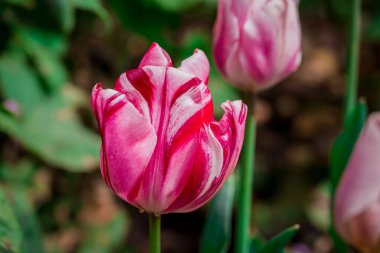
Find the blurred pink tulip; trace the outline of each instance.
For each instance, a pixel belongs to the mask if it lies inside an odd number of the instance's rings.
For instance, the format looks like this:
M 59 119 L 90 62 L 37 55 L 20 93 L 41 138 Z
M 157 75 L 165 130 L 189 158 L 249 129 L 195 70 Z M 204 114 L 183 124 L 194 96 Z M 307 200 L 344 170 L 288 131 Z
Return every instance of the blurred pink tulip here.
M 241 101 L 225 102 L 222 106 L 225 112 L 220 122 L 214 121 L 212 99 L 207 84 L 209 72 L 209 63 L 203 51 L 196 50 L 192 56 L 183 61 L 179 68 L 174 68 L 168 54 L 155 42 L 142 59 L 138 69 L 127 71 L 120 76 L 114 89 L 102 89 L 99 83 L 93 88 L 92 102 L 102 138 L 101 157 L 101 173 L 108 186 L 122 199 L 140 209 L 151 213 L 160 214 L 174 212 L 189 212 L 200 207 L 212 198 L 222 186 L 236 165 L 243 142 L 247 108 Z
M 293 72 L 297 69 L 301 61 L 301 31 L 298 10 L 298 0 L 219 0 L 217 19 L 214 28 L 213 54 L 216 65 L 221 72 L 231 83 L 239 88 L 246 90 L 259 90 L 267 88 L 276 84 Z
M 335 198 L 334 215 L 336 229 L 343 239 L 362 252 L 375 253 L 380 253 L 380 154 L 380 113 L 375 113 L 370 116 L 356 143 L 346 169 L 338 186 Z

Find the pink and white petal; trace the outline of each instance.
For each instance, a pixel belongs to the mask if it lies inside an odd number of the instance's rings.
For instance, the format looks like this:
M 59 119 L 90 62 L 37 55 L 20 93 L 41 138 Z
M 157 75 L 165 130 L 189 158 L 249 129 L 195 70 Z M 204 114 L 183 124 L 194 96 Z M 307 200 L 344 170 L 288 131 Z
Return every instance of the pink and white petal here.
M 210 68 L 209 63 L 207 57 L 202 50 L 196 49 L 193 55 L 183 61 L 182 61 L 181 65 L 178 69 L 183 71 L 194 75 L 200 79 L 206 84 L 208 83 Z
M 216 64 L 218 68 L 223 74 L 228 76 L 226 72 L 226 63 L 231 53 L 230 48 L 237 45 L 239 40 L 239 23 L 238 19 L 230 10 L 227 4 L 231 1 L 225 0 L 220 0 L 218 6 L 218 12 L 216 21 L 214 26 L 213 33 L 213 56 Z
M 347 166 L 347 167 L 342 176 L 336 192 L 334 214 L 336 227 L 343 235 L 345 232 L 345 225 L 347 221 L 361 213 L 380 198 L 380 187 L 379 189 L 380 171 L 379 167 L 380 161 L 380 157 L 378 153 L 380 146 L 380 113 L 375 113 L 370 115 L 356 143 Z
M 102 135 L 102 148 L 104 160 L 103 163 L 103 172 L 109 180 L 111 189 L 120 197 L 131 204 L 135 205 L 134 201 L 138 193 L 141 177 L 151 158 L 157 142 L 157 137 L 154 129 L 146 118 L 142 116 L 128 100 L 124 98 L 124 105 L 113 111 L 105 120 Z M 109 113 L 107 110 L 105 113 Z
M 168 160 L 165 165 L 165 175 L 163 180 L 162 189 L 160 189 L 160 195 L 157 201 L 161 204 L 160 209 L 160 213 L 164 212 L 177 198 L 181 193 L 183 189 L 186 185 L 188 179 L 194 171 L 194 159 L 199 151 L 197 148 L 198 146 L 198 138 L 195 136 L 187 141 L 182 143 L 182 145 L 168 155 Z
M 114 104 L 119 102 L 125 96 L 117 91 L 110 89 L 102 89 L 102 85 L 103 84 L 99 83 L 94 86 L 94 87 L 92 91 L 92 107 L 96 117 L 99 127 L 100 131 L 102 131 L 102 128 L 106 109 Z
M 237 101 L 231 102 L 227 101 L 221 107 L 226 111 L 220 122 L 214 122 L 207 127 L 201 128 L 205 138 L 203 138 L 199 150 L 206 155 L 205 164 L 209 165 L 206 169 L 208 173 L 203 173 L 204 177 L 202 183 L 198 185 L 198 188 L 195 195 L 193 195 L 193 199 L 188 199 L 189 202 L 181 207 L 177 206 L 177 212 L 189 212 L 198 208 L 211 199 L 222 186 L 232 172 L 236 165 L 243 144 L 245 123 L 247 108 L 241 101 Z M 190 186 L 194 185 L 190 181 Z M 184 192 L 189 191 L 184 188 Z
M 209 147 L 207 144 L 208 139 L 204 129 L 203 126 L 194 140 L 196 141 L 195 146 L 195 152 L 190 154 L 192 158 L 186 169 L 180 172 L 188 176 L 182 186 L 176 185 L 172 188 L 177 188 L 177 190 L 182 190 L 175 193 L 176 197 L 163 213 L 178 212 L 187 212 L 182 210 L 182 208 L 192 203 L 196 199 L 199 194 L 204 188 L 211 172 L 212 161 L 208 154 Z M 172 163 L 168 170 L 168 174 L 175 173 L 175 165 L 176 164 Z M 183 189 L 179 189 L 180 186 Z
M 173 149 L 180 143 L 191 137 L 198 132 L 202 124 L 208 124 L 213 118 L 213 106 L 210 92 L 205 84 L 201 83 L 198 85 L 194 85 L 174 101 L 170 108 L 169 117 L 169 123 L 165 135 L 166 144 Z
M 168 55 L 166 51 L 161 48 L 155 41 L 148 50 L 147 52 L 142 59 L 140 63 L 139 68 L 141 68 L 147 66 L 162 66 L 167 67 L 172 66 L 172 62 L 169 55 Z
M 151 99 L 151 91 L 153 84 L 150 83 L 149 79 L 144 77 L 144 73 L 139 73 L 144 71 L 137 68 L 137 70 L 132 70 L 121 74 L 117 81 L 114 89 L 124 94 L 127 98 L 135 107 L 141 114 L 150 119 L 151 118 L 150 111 L 150 107 L 152 102 Z M 135 81 L 139 76 L 141 80 Z M 129 79 L 129 77 L 133 81 L 133 85 Z

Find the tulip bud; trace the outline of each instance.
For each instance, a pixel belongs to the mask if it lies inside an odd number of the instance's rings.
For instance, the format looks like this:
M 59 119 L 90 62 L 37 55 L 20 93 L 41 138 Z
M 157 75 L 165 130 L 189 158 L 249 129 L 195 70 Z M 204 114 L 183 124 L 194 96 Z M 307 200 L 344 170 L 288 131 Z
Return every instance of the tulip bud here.
M 344 240 L 362 252 L 375 253 L 380 252 L 380 154 L 380 113 L 375 113 L 369 117 L 356 143 L 345 171 L 344 171 L 336 192 L 334 204 L 334 215 L 335 227 Z
M 225 102 L 222 106 L 225 113 L 219 122 L 213 119 L 213 104 L 207 84 L 209 73 L 209 63 L 203 51 L 196 50 L 192 56 L 182 62 L 179 68 L 172 67 L 172 62 L 169 56 L 158 44 L 154 43 L 142 59 L 138 69 L 127 71 L 120 76 L 114 89 L 102 89 L 100 83 L 94 87 L 92 95 L 92 104 L 98 123 L 102 139 L 101 154 L 101 173 L 108 186 L 122 199 L 140 209 L 157 215 L 172 212 L 189 212 L 201 206 L 211 199 L 222 186 L 236 166 L 243 142 L 247 108 L 241 101 Z
M 298 10 L 298 0 L 219 0 L 217 19 L 214 28 L 213 55 L 216 65 L 221 72 L 231 83 L 239 88 L 246 90 L 258 90 L 265 89 L 279 82 L 297 69 L 301 61 L 301 31 Z

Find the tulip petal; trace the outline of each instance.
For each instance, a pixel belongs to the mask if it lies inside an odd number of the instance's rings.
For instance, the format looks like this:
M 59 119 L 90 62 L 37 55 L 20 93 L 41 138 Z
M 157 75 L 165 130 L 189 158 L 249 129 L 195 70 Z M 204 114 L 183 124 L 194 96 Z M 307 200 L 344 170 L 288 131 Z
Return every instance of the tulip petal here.
M 162 66 L 167 67 L 172 66 L 172 62 L 169 55 L 168 55 L 166 51 L 161 48 L 157 43 L 153 43 L 147 52 L 142 59 L 140 63 L 139 68 L 141 68 L 147 66 Z
M 378 248 L 380 241 L 379 234 L 380 236 L 380 221 L 379 217 L 380 209 L 380 199 L 375 202 L 368 208 L 363 212 L 355 217 L 354 217 L 347 223 L 346 232 L 348 236 L 347 241 L 349 242 L 362 252 L 376 252 L 375 248 Z
M 165 212 L 170 212 L 175 210 L 177 212 L 189 212 L 199 207 L 209 200 L 220 188 L 231 173 L 236 165 L 243 141 L 244 135 L 245 122 L 247 111 L 246 106 L 240 101 L 231 102 L 227 101 L 221 107 L 226 111 L 220 122 L 213 121 L 209 126 L 204 125 L 199 134 L 199 142 L 197 150 L 202 150 L 202 152 L 197 152 L 197 156 L 194 159 L 193 171 L 187 181 L 187 182 L 177 200 L 172 203 Z
M 119 103 L 123 96 L 124 95 L 114 90 L 110 89 L 103 90 L 102 87 L 101 89 L 102 85 L 103 84 L 99 83 L 94 86 L 94 87 L 92 91 L 92 106 L 96 116 L 100 131 L 102 131 L 102 128 L 105 114 L 104 110 L 108 107 L 116 104 Z
M 202 50 L 196 49 L 193 55 L 183 61 L 181 65 L 178 69 L 182 70 L 186 72 L 194 75 L 199 78 L 206 84 L 208 83 L 208 80 L 210 68 L 208 60 L 206 56 Z
M 238 44 L 239 38 L 239 25 L 237 17 L 229 10 L 230 6 L 227 4 L 231 1 L 225 0 L 220 0 L 218 6 L 218 10 L 217 19 L 213 31 L 213 45 L 214 49 L 213 52 L 213 56 L 215 60 L 215 63 L 223 74 L 226 75 L 226 68 L 225 64 L 231 53 L 230 48 Z
M 354 217 L 359 215 L 380 199 L 380 190 L 379 186 L 380 172 L 379 168 L 380 160 L 379 152 L 380 142 L 380 112 L 370 115 L 356 143 L 345 171 L 338 186 L 335 198 L 335 211 L 334 209 L 335 225 L 341 234 L 346 235 L 347 233 L 347 222 Z
M 109 186 L 119 197 L 132 204 L 137 192 L 140 180 L 143 172 L 149 162 L 156 145 L 157 138 L 154 129 L 146 118 L 142 115 L 136 109 L 128 100 L 125 95 L 113 90 L 99 90 L 101 87 L 96 87 L 94 101 L 96 113 L 102 112 L 102 124 L 100 121 L 102 138 L 101 159 L 101 167 L 102 175 Z M 110 94 L 118 94 L 117 98 L 110 99 Z

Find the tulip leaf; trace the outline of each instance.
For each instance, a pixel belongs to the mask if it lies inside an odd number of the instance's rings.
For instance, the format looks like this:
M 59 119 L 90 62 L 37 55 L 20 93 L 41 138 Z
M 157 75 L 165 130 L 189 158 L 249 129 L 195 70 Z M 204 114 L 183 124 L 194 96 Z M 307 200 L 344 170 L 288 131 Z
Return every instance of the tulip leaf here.
M 269 241 L 261 248 L 256 252 L 260 253 L 283 253 L 288 243 L 292 240 L 295 235 L 299 230 L 299 225 L 295 225 L 293 226 L 288 228 L 274 237 Z
M 108 3 L 122 24 L 126 29 L 131 30 L 150 41 L 154 41 L 158 43 L 170 53 L 170 49 L 175 46 L 170 35 L 175 32 L 176 28 L 179 27 L 180 16 L 175 13 L 166 12 L 156 7 L 148 6 L 140 1 L 134 1 L 133 4 L 129 1 L 109 0 Z M 141 13 L 144 13 L 144 19 L 141 18 Z
M 103 6 L 100 0 L 74 0 L 75 8 L 93 12 L 95 14 L 102 20 L 105 26 L 106 30 L 110 29 L 112 24 L 111 22 L 111 18 L 106 10 Z
M 68 81 L 68 74 L 61 58 L 66 51 L 67 47 L 67 44 L 64 38 L 60 35 L 54 33 L 41 30 L 21 27 L 18 27 L 15 31 L 15 40 L 30 58 L 36 66 L 39 73 L 44 80 L 51 89 L 57 88 Z
M 5 3 L 13 4 L 19 6 L 26 7 L 30 7 L 34 5 L 34 0 L 0 0 L 0 3 L 4 2 Z
M 6 197 L 5 193 L 0 185 L 0 205 L 1 209 L 0 214 L 0 252 L 7 252 L 11 253 L 16 252 L 20 252 L 20 250 L 22 239 L 22 235 L 21 230 L 13 211 Z
M 52 107 L 52 101 L 48 101 L 45 105 L 37 106 L 22 122 L 16 118 L 0 112 L 0 129 L 12 136 L 25 146 L 29 150 L 48 162 L 56 166 L 73 171 L 84 171 L 93 169 L 98 166 L 98 159 L 100 143 L 98 137 L 93 133 L 82 127 L 79 121 L 71 111 L 64 108 Z
M 75 15 L 76 9 L 80 9 L 82 10 L 89 11 L 95 14 L 102 20 L 106 27 L 106 29 L 111 29 L 111 19 L 108 13 L 99 0 L 56 0 L 56 4 L 58 4 L 58 14 L 60 18 L 61 26 L 65 32 L 71 32 L 74 27 L 76 18 Z
M 205 226 L 202 234 L 200 248 L 200 253 L 222 253 L 227 252 L 230 244 L 231 238 L 231 224 L 235 186 L 234 175 L 232 175 L 227 181 L 221 190 L 213 199 L 211 203 Z
M 250 253 L 255 253 L 259 252 L 259 250 L 265 246 L 265 241 L 260 235 L 256 234 L 255 234 L 251 240 L 250 249 Z
M 27 113 L 20 118 L 0 111 L 0 130 L 8 134 L 17 140 L 27 149 L 42 159 L 51 164 L 61 168 L 76 172 L 94 169 L 98 166 L 98 161 L 100 142 L 98 135 L 91 131 L 83 127 L 76 113 L 76 105 L 78 102 L 76 97 L 80 96 L 75 89 L 71 89 L 67 84 L 61 92 L 42 101 L 36 105 Z
M 202 0 L 154 0 L 155 3 L 163 9 L 169 11 L 177 12 L 185 10 L 193 6 L 202 2 Z
M 11 187 L 11 191 L 10 201 L 22 231 L 23 239 L 21 246 L 21 252 L 36 252 L 43 253 L 44 251 L 42 236 L 38 220 L 35 214 L 35 211 L 29 198 L 25 187 L 19 186 Z
M 1 56 L 0 61 L 0 88 L 3 94 L 6 99 L 11 99 L 15 101 L 20 105 L 22 110 L 26 111 L 33 107 L 41 101 L 44 97 L 42 86 L 38 80 L 38 76 L 34 70 L 28 65 L 25 55 L 20 52 L 13 51 L 11 52 L 5 53 Z

